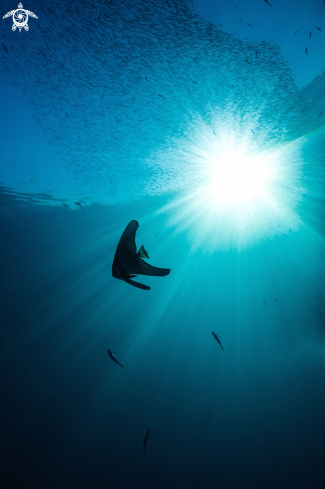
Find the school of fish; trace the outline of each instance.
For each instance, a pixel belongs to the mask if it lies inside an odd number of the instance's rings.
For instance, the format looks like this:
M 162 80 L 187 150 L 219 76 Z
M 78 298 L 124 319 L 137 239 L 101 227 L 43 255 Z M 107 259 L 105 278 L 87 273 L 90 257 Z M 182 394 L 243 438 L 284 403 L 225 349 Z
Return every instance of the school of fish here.
M 11 85 L 19 86 L 34 109 L 34 116 L 57 157 L 73 174 L 84 203 L 97 202 L 112 204 L 166 192 L 193 188 L 200 178 L 204 158 L 208 157 L 206 147 L 217 157 L 221 140 L 231 134 L 237 145 L 246 144 L 252 153 L 305 134 L 315 126 L 308 109 L 308 100 L 298 92 L 289 65 L 274 42 L 240 40 L 219 26 L 205 20 L 194 12 L 190 1 L 181 0 L 111 1 L 87 0 L 78 5 L 70 0 L 63 3 L 55 1 L 37 6 L 38 20 L 26 35 L 13 36 L 10 28 L 1 30 L 0 57 L 3 74 Z

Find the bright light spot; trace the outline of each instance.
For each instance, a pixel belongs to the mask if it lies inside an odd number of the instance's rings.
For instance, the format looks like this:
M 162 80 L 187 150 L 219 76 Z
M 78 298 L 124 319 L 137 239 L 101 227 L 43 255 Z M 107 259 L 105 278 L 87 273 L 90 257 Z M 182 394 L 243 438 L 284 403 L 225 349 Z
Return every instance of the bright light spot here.
M 276 235 L 289 234 L 299 229 L 302 223 L 297 210 L 303 195 L 302 170 L 304 162 L 302 156 L 303 139 L 298 140 L 263 149 L 243 136 L 240 141 L 230 134 L 224 134 L 212 143 L 201 134 L 202 145 L 199 152 L 197 147 L 186 146 L 190 155 L 197 154 L 196 161 L 197 174 L 195 180 L 196 186 L 179 195 L 160 211 L 170 213 L 169 222 L 174 228 L 176 233 L 186 233 L 187 238 L 191 243 L 191 249 L 194 253 L 198 249 L 213 253 L 217 250 L 230 248 L 245 249 L 264 239 L 271 239 Z
M 228 151 L 211 164 L 211 170 L 208 177 L 209 183 L 204 189 L 207 196 L 215 202 L 222 203 L 235 203 L 246 202 L 256 197 L 264 197 L 266 182 L 270 175 L 270 169 L 267 160 L 256 157 L 248 157 L 241 152 L 232 151 Z

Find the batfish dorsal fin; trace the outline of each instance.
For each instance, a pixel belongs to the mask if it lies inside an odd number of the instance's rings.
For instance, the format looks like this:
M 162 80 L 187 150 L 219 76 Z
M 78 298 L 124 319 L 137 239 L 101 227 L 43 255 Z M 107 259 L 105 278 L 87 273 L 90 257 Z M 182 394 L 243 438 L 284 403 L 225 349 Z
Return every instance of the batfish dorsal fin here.
M 148 254 L 143 245 L 142 245 L 139 250 L 137 254 L 139 257 L 143 258 L 150 259 L 149 255 Z
M 134 220 L 132 220 L 127 226 L 124 231 L 120 239 L 117 250 L 119 255 L 124 253 L 131 253 L 129 252 L 136 254 L 136 247 L 135 238 L 136 232 L 139 226 L 139 225 L 138 221 Z

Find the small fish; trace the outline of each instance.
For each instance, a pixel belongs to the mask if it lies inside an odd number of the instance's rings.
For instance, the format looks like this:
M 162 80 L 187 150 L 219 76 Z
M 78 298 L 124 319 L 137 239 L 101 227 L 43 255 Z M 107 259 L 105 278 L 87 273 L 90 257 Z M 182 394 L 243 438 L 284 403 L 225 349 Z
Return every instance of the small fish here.
M 243 20 L 243 18 L 242 18 L 238 20 L 240 21 L 239 22 Z
M 223 352 L 224 350 L 224 349 L 221 343 L 219 338 L 216 333 L 212 331 L 212 334 L 219 344 L 222 350 Z
M 298 33 L 299 31 L 298 29 L 297 32 L 296 30 L 294 34 Z
M 8 50 L 4 43 L 2 43 L 3 48 L 8 55 Z
M 268 5 L 272 7 L 272 5 L 267 1 L 269 0 L 264 0 Z
M 107 352 L 111 360 L 122 367 L 123 368 L 124 368 L 122 364 L 119 362 L 118 361 L 115 356 L 108 348 L 107 351 Z
M 322 31 L 318 26 L 317 28 L 318 30 L 322 32 Z
M 274 298 L 274 301 L 277 302 L 277 300 L 278 299 Z
M 233 7 L 237 10 L 238 10 L 236 6 Z
M 247 23 L 248 26 L 252 27 L 251 24 Z
M 69 205 L 65 203 L 60 204 L 64 207 L 69 208 Z
M 193 81 L 194 84 L 197 84 L 197 82 Z
M 252 132 L 255 136 L 255 133 L 253 129 L 251 129 Z
M 319 115 L 318 117 L 321 117 L 323 112 L 323 110 Z
M 234 87 L 236 86 L 232 85 L 233 88 L 236 88 Z
M 147 76 L 145 76 L 145 80 L 147 81 Z
M 147 457 L 146 449 L 146 446 L 151 433 L 151 429 L 149 428 L 146 433 L 144 439 L 144 453 Z
M 245 60 L 247 63 L 247 64 L 251 65 L 251 63 L 249 63 L 249 62 L 246 58 Z
M 309 37 L 311 40 L 312 33 L 313 32 L 310 32 Z
M 262 299 L 265 305 L 267 305 L 267 303 L 265 299 Z
M 160 97 L 165 99 L 165 97 L 159 94 L 157 95 L 160 96 Z
M 308 55 L 308 50 L 306 46 L 305 49 L 306 55 Z
M 74 203 L 79 206 L 79 208 L 80 206 L 82 210 L 84 210 L 82 205 L 80 203 L 76 202 Z
M 213 134 L 216 135 L 216 134 L 213 130 Z

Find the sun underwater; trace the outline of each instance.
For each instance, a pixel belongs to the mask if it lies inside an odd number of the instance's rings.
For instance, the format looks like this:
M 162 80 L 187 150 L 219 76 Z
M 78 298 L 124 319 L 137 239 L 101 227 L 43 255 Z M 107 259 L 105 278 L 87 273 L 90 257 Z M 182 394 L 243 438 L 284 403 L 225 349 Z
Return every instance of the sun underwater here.
M 191 235 L 192 249 L 203 248 L 207 251 L 219 248 L 246 248 L 261 240 L 273 238 L 273 236 L 297 230 L 302 223 L 297 208 L 304 192 L 302 182 L 302 169 L 304 163 L 301 154 L 302 138 L 289 143 L 278 143 L 263 149 L 254 146 L 253 152 L 250 148 L 250 136 L 237 140 L 235 134 L 228 133 L 219 138 L 217 143 L 206 138 L 198 153 L 198 147 L 186 149 L 198 160 L 195 188 L 185 192 L 164 207 L 163 212 L 174 210 L 168 222 L 173 225 L 177 225 L 177 233 L 185 231 Z

